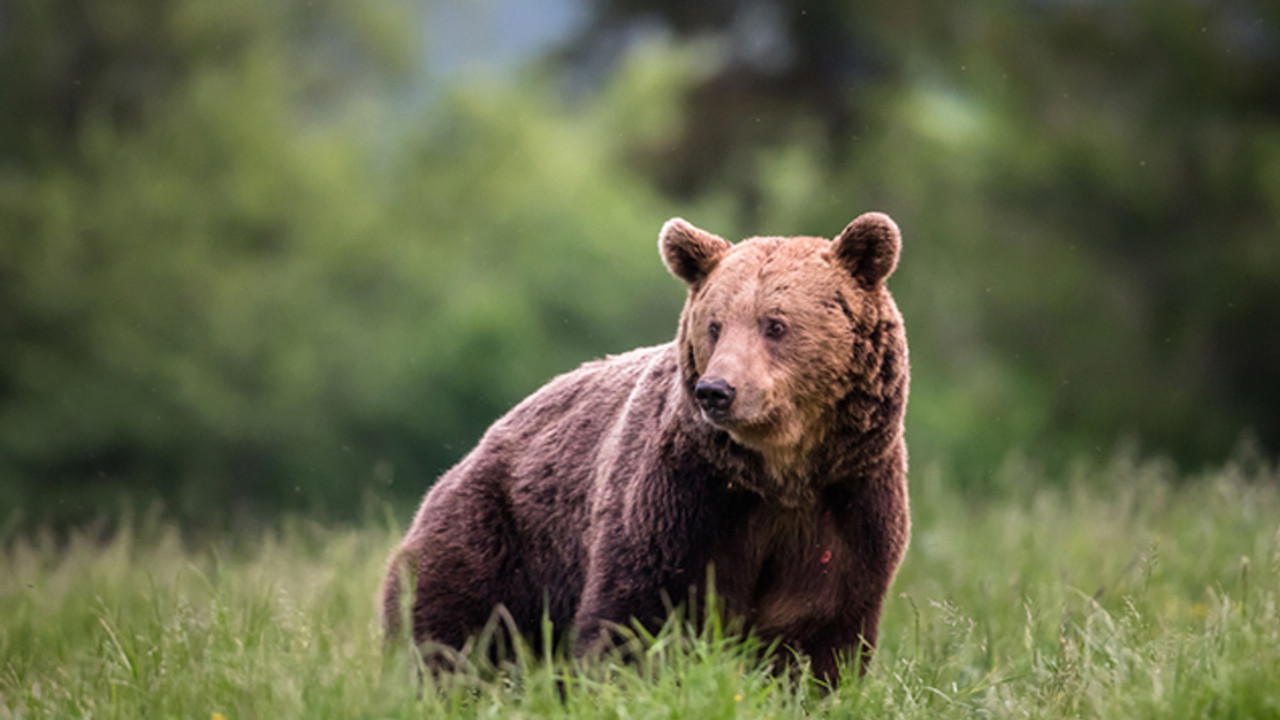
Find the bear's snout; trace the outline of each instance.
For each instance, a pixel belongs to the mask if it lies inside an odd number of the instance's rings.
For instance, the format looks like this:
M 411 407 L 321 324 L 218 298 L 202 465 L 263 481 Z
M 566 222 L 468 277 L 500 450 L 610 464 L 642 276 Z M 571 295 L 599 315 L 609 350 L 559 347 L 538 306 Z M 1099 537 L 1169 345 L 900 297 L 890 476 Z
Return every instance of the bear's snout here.
M 704 412 L 713 417 L 722 417 L 727 414 L 736 396 L 736 389 L 723 379 L 702 379 L 696 384 L 694 394 L 696 399 Z

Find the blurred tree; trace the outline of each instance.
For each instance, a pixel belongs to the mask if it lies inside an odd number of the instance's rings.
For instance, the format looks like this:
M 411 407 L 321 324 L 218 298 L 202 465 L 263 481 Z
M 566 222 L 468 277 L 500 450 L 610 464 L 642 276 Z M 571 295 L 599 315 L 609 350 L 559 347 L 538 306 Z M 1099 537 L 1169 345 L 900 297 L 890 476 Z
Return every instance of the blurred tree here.
M 69 522 L 116 511 L 116 497 L 158 498 L 187 520 L 294 507 L 329 516 L 350 516 L 369 494 L 417 496 L 505 409 L 556 373 L 595 356 L 669 338 L 683 293 L 661 268 L 655 240 L 664 207 L 639 182 L 615 171 L 614 138 L 661 124 L 681 71 L 678 56 L 654 57 L 621 74 L 614 98 L 620 108 L 648 107 L 638 114 L 603 108 L 572 121 L 551 107 L 543 79 L 530 75 L 524 87 L 436 92 L 427 106 L 405 113 L 403 7 L 362 3 L 246 3 L 214 7 L 197 0 L 162 3 L 131 0 L 113 4 L 24 2 L 5 5 L 0 65 L 8 71 L 0 88 L 5 106 L 22 108 L 4 128 L 0 164 L 0 507 L 25 511 L 28 520 Z
M 95 515 L 104 511 L 103 500 L 121 492 L 166 497 L 191 513 L 255 496 L 263 504 L 277 504 L 298 479 L 281 477 L 282 466 L 319 466 L 336 451 L 301 458 L 279 448 L 329 429 L 298 397 L 306 383 L 304 351 L 293 344 L 312 309 L 292 291 L 318 273 L 304 264 L 311 251 L 347 254 L 372 223 L 359 144 L 329 126 L 342 120 L 338 98 L 397 82 L 408 48 L 386 8 L 354 8 L 337 2 L 292 3 L 10 0 L 0 6 L 0 209 L 0 476 L 0 506 L 24 507 L 34 514 Z M 360 269 L 335 265 L 328 270 L 348 282 Z
M 421 72 L 417 8 L 401 1 L 0 0 L 0 508 L 65 522 L 115 511 L 113 497 L 160 498 L 185 519 L 292 507 L 349 516 L 367 494 L 416 496 L 503 411 L 552 376 L 592 357 L 670 338 L 683 291 L 660 267 L 653 239 L 662 220 L 677 213 L 724 234 L 835 234 L 857 211 L 884 208 L 903 223 L 908 245 L 893 287 L 911 327 L 915 382 L 909 421 L 914 461 L 948 463 L 965 482 L 981 483 L 1012 447 L 1049 457 L 1108 447 L 1125 432 L 1188 463 L 1216 459 L 1248 428 L 1272 455 L 1280 448 L 1280 282 L 1280 139 L 1278 11 L 1255 1 L 940 5 L 935 3 L 603 2 L 579 41 L 558 58 L 504 78 L 440 85 Z
M 918 457 L 956 462 L 984 475 L 1012 445 L 1068 453 L 1108 447 L 1124 432 L 1189 464 L 1220 458 L 1246 429 L 1258 434 L 1271 455 L 1280 451 L 1280 317 L 1280 202 L 1280 9 L 1260 1 L 989 4 L 726 1 L 693 4 L 640 0 L 606 0 L 562 59 L 569 65 L 600 62 L 605 48 L 656 29 L 710 49 L 703 71 L 684 97 L 681 123 L 674 132 L 631 150 L 638 166 L 677 199 L 727 190 L 738 198 L 738 218 L 745 233 L 807 230 L 827 235 L 851 213 L 874 206 L 889 210 L 906 225 L 908 251 L 895 285 L 911 326 L 917 379 L 910 418 Z

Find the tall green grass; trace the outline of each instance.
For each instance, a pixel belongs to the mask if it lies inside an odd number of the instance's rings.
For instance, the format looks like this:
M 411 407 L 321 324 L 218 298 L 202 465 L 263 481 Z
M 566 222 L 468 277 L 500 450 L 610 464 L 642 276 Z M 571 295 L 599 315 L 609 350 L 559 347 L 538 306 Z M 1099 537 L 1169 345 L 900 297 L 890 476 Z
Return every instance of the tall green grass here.
M 0 558 L 0 718 L 358 718 L 621 718 L 1280 717 L 1280 478 L 1271 467 L 1235 463 L 1199 478 L 1177 478 L 1161 463 L 1140 463 L 1121 457 L 1080 471 L 1054 489 L 1025 462 L 1010 462 L 1000 473 L 1001 494 L 977 498 L 961 497 L 935 471 L 915 474 L 913 492 L 914 540 L 887 604 L 880 647 L 867 675 L 828 693 L 808 679 L 762 668 L 759 647 L 708 628 L 695 632 L 676 620 L 647 644 L 640 663 L 599 662 L 583 668 L 558 657 L 525 656 L 516 666 L 460 673 L 421 693 L 409 651 L 384 654 L 374 602 L 386 555 L 399 536 L 396 527 L 326 528 L 293 519 L 270 531 L 189 546 L 165 523 L 136 522 L 104 544 L 83 533 L 63 540 L 10 538 Z

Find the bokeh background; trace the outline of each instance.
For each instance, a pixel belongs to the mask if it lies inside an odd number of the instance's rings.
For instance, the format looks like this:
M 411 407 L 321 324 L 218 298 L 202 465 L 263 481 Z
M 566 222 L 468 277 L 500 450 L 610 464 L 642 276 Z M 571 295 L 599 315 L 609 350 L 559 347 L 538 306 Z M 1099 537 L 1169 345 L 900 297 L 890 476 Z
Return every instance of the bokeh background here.
M 891 286 L 907 319 L 914 371 L 907 429 L 914 467 L 976 495 L 1028 476 L 1053 478 L 1121 451 L 1169 458 L 1189 473 L 1232 456 L 1268 460 L 1280 450 L 1280 8 L 1268 0 L 1031 0 L 1015 3 L 602 0 L 486 0 L 415 3 L 402 0 L 0 0 L 0 524 L 67 526 L 154 504 L 192 526 L 300 512 L 335 521 L 412 503 L 504 410 L 547 380 L 585 360 L 671 338 L 684 291 L 657 258 L 656 232 L 674 214 L 732 239 L 758 234 L 834 234 L 865 209 L 889 211 L 904 229 L 905 251 Z M 999 471 L 1012 460 L 1046 468 L 1033 476 Z

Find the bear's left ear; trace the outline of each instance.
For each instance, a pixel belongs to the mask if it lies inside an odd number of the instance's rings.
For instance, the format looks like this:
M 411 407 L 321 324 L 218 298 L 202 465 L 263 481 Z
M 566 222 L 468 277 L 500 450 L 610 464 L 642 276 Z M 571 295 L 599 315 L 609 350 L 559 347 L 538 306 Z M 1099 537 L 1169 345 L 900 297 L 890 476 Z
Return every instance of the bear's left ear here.
M 884 281 L 896 268 L 901 247 L 901 234 L 897 225 L 888 215 L 877 212 L 869 212 L 858 217 L 846 227 L 833 243 L 832 254 L 856 278 L 868 286 L 874 286 Z
M 695 227 L 681 218 L 673 218 L 665 223 L 660 233 L 659 247 L 662 258 L 670 272 L 690 285 L 696 285 L 707 276 L 723 255 L 733 248 L 729 242 L 720 237 Z

